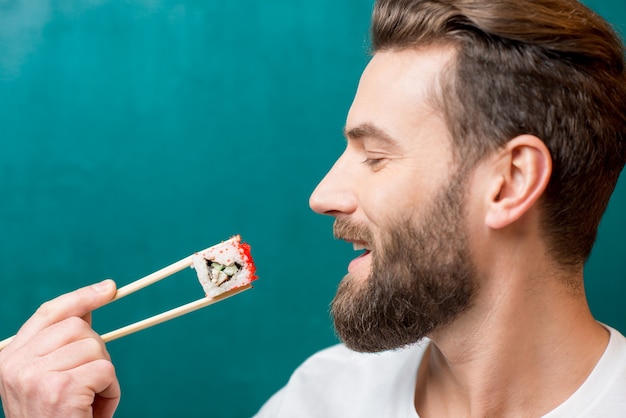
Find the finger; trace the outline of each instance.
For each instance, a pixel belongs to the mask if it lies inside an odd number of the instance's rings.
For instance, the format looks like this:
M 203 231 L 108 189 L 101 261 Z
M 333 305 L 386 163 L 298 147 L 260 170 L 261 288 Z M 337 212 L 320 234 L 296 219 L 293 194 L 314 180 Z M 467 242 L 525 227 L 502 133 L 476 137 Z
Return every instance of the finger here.
M 35 357 L 44 356 L 62 347 L 75 341 L 98 336 L 85 321 L 80 318 L 74 317 L 70 317 L 54 324 L 42 330 L 34 335 L 28 340 L 28 344 L 22 346 L 19 351 L 25 356 Z
M 118 405 L 121 395 L 120 385 L 115 373 L 115 369 L 113 365 L 110 361 L 102 360 L 98 360 L 80 366 L 70 371 L 74 377 L 74 381 L 78 382 L 78 391 L 84 391 L 85 401 L 91 406 L 94 418 L 111 418 Z
M 88 337 L 63 345 L 59 348 L 45 355 L 38 358 L 38 366 L 45 370 L 56 371 L 65 371 L 73 369 L 85 364 L 102 359 L 106 360 L 110 360 L 110 356 L 102 340 L 96 335 L 91 335 Z
M 27 341 L 43 329 L 64 319 L 71 317 L 81 317 L 107 303 L 114 297 L 116 288 L 115 284 L 112 280 L 108 279 L 99 283 L 79 289 L 75 291 L 65 294 L 43 304 L 20 329 L 13 342 L 7 347 L 19 348 Z
M 96 395 L 93 404 L 93 418 L 109 418 L 113 417 L 115 411 L 120 402 L 121 394 L 121 390 L 119 382 L 117 378 L 113 379 L 107 387 Z
M 17 416 L 50 417 L 93 417 L 96 409 L 103 417 L 110 418 L 119 403 L 121 391 L 114 367 L 110 361 L 100 359 L 84 364 L 69 371 L 57 372 L 48 372 L 41 374 L 37 364 L 32 364 L 25 368 L 21 374 L 20 385 L 9 392 L 6 400 L 9 411 L 21 411 Z

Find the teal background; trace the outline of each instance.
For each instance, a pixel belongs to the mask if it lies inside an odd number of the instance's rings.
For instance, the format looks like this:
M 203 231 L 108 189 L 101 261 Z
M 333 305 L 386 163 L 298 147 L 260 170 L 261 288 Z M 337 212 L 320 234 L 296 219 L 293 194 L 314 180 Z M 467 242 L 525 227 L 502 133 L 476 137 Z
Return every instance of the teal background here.
M 110 276 L 121 286 L 239 232 L 251 245 L 260 277 L 254 289 L 222 303 L 108 344 L 124 393 L 117 417 L 245 417 L 251 415 L 286 381 L 292 370 L 311 353 L 336 341 L 328 314 L 329 302 L 352 254 L 349 246 L 332 240 L 331 219 L 316 215 L 307 207 L 309 194 L 343 148 L 342 127 L 360 73 L 366 62 L 367 31 L 372 1 L 344 0 L 215 1 L 211 0 L 89 0 L 0 0 L 0 309 L 0 339 L 13 334 L 42 301 Z M 622 177 L 601 228 L 597 246 L 587 267 L 587 288 L 596 317 L 626 332 L 624 312 L 626 258 L 621 239 L 625 231 L 626 185 Z M 150 288 L 94 312 L 94 327 L 102 333 L 203 296 L 193 271 L 188 269 Z M 626 27 L 626 5 L 607 0 L 586 2 L 624 31 Z

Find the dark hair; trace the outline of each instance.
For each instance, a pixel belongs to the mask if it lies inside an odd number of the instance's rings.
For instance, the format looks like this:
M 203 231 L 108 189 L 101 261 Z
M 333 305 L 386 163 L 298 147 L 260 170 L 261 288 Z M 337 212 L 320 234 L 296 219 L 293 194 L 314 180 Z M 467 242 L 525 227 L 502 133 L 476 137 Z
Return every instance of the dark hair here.
M 575 0 L 378 0 L 375 5 L 372 23 L 372 51 L 413 48 L 435 44 L 452 45 L 456 50 L 455 60 L 442 80 L 441 97 L 437 98 L 454 141 L 456 156 L 470 168 L 484 156 L 520 134 L 531 134 L 543 139 L 553 158 L 553 173 L 547 189 L 541 199 L 542 226 L 549 249 L 558 262 L 565 268 L 580 268 L 590 254 L 601 218 L 626 160 L 626 82 L 623 45 L 616 33 L 602 18 Z

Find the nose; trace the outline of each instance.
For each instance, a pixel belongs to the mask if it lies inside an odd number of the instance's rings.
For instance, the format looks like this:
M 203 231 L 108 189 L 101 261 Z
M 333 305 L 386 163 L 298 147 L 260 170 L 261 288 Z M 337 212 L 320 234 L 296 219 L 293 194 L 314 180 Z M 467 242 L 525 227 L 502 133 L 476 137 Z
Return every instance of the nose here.
M 317 213 L 333 216 L 345 215 L 353 213 L 357 207 L 357 198 L 355 194 L 355 185 L 351 173 L 350 166 L 346 152 L 338 159 L 330 170 L 317 186 L 310 197 L 309 202 L 311 209 Z

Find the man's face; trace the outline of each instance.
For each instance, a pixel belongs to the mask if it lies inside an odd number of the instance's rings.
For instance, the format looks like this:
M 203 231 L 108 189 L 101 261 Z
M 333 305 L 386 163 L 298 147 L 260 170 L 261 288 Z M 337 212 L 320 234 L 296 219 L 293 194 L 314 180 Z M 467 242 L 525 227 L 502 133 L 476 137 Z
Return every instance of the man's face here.
M 347 346 L 359 351 L 377 351 L 399 347 L 412 343 L 449 323 L 470 305 L 476 285 L 468 247 L 464 207 L 467 173 L 456 170 L 445 125 L 439 114 L 430 104 L 437 85 L 436 78 L 451 56 L 451 51 L 439 48 L 376 53 L 364 72 L 346 123 L 347 148 L 310 198 L 310 203 L 315 212 L 336 216 L 335 235 L 365 252 L 350 263 L 347 275 L 341 283 L 332 306 L 336 330 Z

